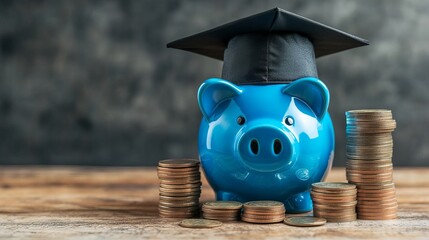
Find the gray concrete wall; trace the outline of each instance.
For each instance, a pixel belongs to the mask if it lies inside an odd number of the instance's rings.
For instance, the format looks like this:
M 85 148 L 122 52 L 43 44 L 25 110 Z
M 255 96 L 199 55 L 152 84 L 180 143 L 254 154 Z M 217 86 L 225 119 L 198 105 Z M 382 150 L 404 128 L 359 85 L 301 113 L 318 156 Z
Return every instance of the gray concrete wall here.
M 344 111 L 358 108 L 387 108 L 393 111 L 398 127 L 394 134 L 395 142 L 394 163 L 398 166 L 429 166 L 429 132 L 427 126 L 429 122 L 429 1 L 414 0 L 304 1 L 127 1 L 123 0 L 87 1 L 1 1 L 0 2 L 0 164 L 77 164 L 100 165 L 153 165 L 160 159 L 178 157 L 197 157 L 197 133 L 201 115 L 196 104 L 196 92 L 203 79 L 220 76 L 221 62 L 165 47 L 167 42 L 249 15 L 278 6 L 368 39 L 372 42 L 369 46 L 318 59 L 319 77 L 327 84 L 331 92 L 330 110 L 336 129 L 336 154 L 335 165 L 345 165 L 345 134 Z

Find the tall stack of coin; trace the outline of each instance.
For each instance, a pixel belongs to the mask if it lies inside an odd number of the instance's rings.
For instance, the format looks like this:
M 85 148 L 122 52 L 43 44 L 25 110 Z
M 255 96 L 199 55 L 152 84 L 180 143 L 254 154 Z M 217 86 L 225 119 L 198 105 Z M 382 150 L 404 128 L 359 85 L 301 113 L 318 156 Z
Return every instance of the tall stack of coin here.
M 346 183 L 328 182 L 320 182 L 312 184 L 311 196 L 313 203 L 313 215 L 316 217 L 323 218 L 330 222 L 343 222 L 354 221 L 357 217 L 355 208 L 357 203 L 356 198 L 357 191 L 355 185 Z
M 396 127 L 396 123 L 390 110 L 355 110 L 346 112 L 347 155 L 346 172 L 349 183 L 356 184 L 358 189 L 357 198 L 358 202 L 357 209 L 359 219 L 376 220 L 395 219 L 397 216 L 397 204 L 395 188 L 393 181 L 393 169 L 392 158 L 393 146 L 392 133 Z
M 191 218 L 199 215 L 199 199 L 201 191 L 201 184 L 199 167 L 200 165 L 198 160 L 184 159 L 171 159 L 169 160 L 163 160 L 159 162 L 158 169 L 158 175 L 160 183 L 159 204 L 159 213 L 161 217 L 176 218 Z
M 210 201 L 212 202 L 207 202 L 203 204 L 202 208 L 202 212 L 203 218 L 207 219 L 223 221 L 238 221 L 240 218 L 242 206 L 242 203 L 234 201 Z
M 243 221 L 253 223 L 275 223 L 282 222 L 285 217 L 285 208 L 283 203 L 275 201 L 254 201 L 248 202 L 243 204 L 243 212 L 241 218 Z

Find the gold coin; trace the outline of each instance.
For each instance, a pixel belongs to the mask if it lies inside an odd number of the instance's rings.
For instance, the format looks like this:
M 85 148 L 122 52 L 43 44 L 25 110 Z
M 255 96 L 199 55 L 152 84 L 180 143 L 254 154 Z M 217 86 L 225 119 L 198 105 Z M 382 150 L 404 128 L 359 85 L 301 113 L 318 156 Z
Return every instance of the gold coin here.
M 179 225 L 186 228 L 211 228 L 218 227 L 222 225 L 222 222 L 216 220 L 200 219 L 187 219 L 180 222 Z
M 241 202 L 233 201 L 208 201 L 210 202 L 206 202 L 203 204 L 203 208 L 214 209 L 233 209 L 231 210 L 241 209 L 243 205 Z
M 322 218 L 313 217 L 309 216 L 298 216 L 296 217 L 288 217 L 284 219 L 284 223 L 290 226 L 305 227 L 310 227 L 321 226 L 326 224 L 326 219 Z
M 165 160 L 161 160 L 158 165 L 161 167 L 170 168 L 182 168 L 199 166 L 200 162 L 200 161 L 192 159 L 169 159 Z
M 315 203 L 313 204 L 319 208 L 329 208 L 336 207 L 341 208 L 350 207 L 354 207 L 357 203 L 357 201 L 351 201 L 353 202 L 341 203 Z

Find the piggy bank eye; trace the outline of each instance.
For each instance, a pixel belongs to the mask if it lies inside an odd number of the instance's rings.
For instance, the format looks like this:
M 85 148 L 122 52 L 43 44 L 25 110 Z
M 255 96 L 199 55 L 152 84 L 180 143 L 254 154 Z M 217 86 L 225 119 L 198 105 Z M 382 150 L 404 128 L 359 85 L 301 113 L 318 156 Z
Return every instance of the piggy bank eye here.
M 294 124 L 294 120 L 293 117 L 288 116 L 288 117 L 285 118 L 285 124 L 291 126 Z
M 245 122 L 246 121 L 244 117 L 243 116 L 239 116 L 236 121 L 238 121 L 236 122 L 240 125 L 243 125 Z

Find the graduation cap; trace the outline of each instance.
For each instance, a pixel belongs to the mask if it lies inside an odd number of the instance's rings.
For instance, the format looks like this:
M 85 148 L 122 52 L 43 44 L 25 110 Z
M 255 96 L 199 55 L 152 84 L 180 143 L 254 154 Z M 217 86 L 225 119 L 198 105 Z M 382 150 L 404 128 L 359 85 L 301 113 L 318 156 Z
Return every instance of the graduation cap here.
M 279 8 L 275 8 L 270 10 L 225 24 L 210 30 L 206 31 L 168 43 L 166 47 L 179 49 L 196 53 L 224 61 L 222 73 L 222 78 L 237 84 L 256 84 L 287 83 L 303 77 L 317 77 L 316 58 L 369 44 L 367 40 L 358 37 Z

